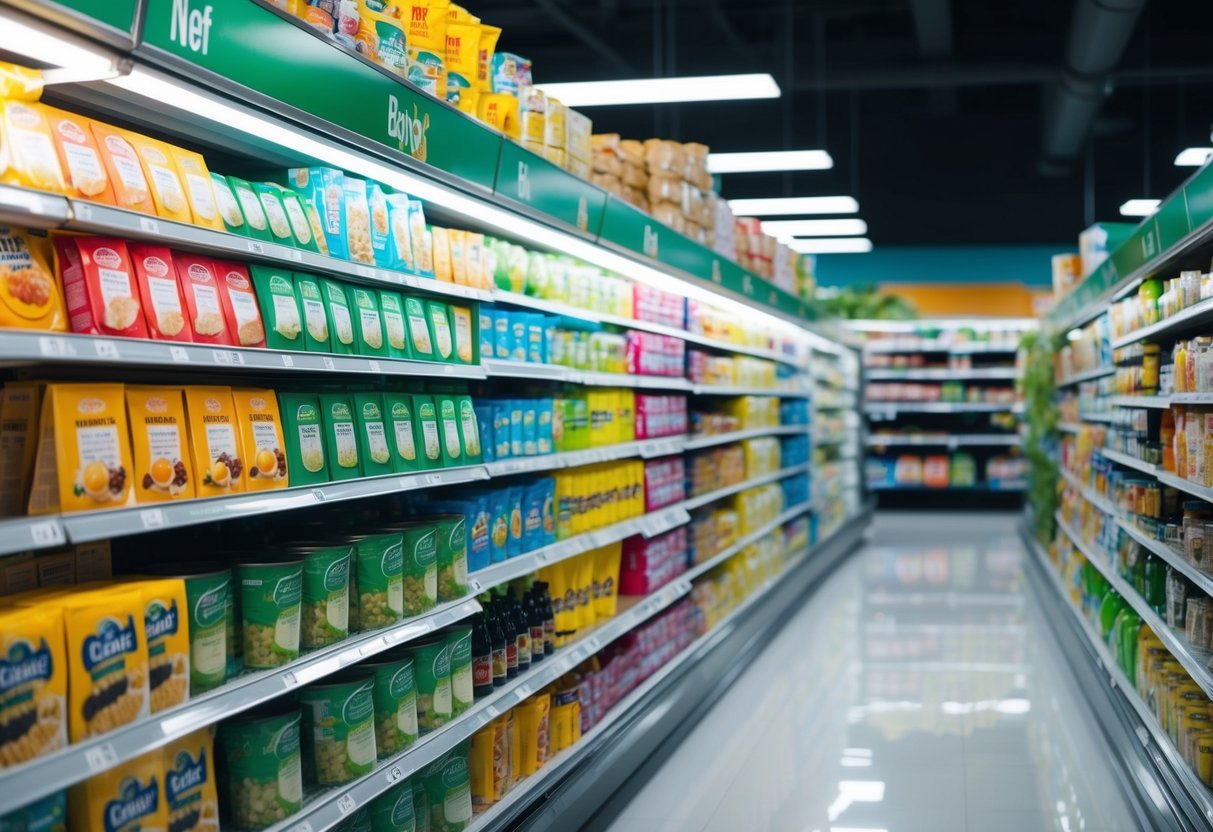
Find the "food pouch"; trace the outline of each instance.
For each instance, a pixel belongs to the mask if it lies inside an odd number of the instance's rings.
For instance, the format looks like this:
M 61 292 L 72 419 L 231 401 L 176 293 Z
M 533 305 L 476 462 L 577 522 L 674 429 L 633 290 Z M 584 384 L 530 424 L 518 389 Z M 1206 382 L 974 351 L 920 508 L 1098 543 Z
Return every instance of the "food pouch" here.
M 244 451 L 248 466 L 248 475 L 246 479 L 246 491 L 256 491 L 288 487 L 288 465 L 286 457 L 283 426 L 274 391 L 267 389 L 233 388 L 232 397 L 240 433 L 240 444 Z
M 231 388 L 216 386 L 190 386 L 185 389 L 186 412 L 190 428 L 193 469 L 198 475 L 197 493 L 199 497 L 218 496 L 244 492 L 246 488 L 245 466 L 246 461 L 242 448 Z
M 59 160 L 65 183 L 64 193 L 69 197 L 86 199 L 113 205 L 116 198 L 88 118 L 43 105 L 43 112 L 46 118 Z
M 148 334 L 128 250 L 121 239 L 102 237 L 67 236 L 54 238 L 66 298 L 69 321 L 73 331 L 85 334 L 146 338 Z
M 383 323 L 379 307 L 378 293 L 372 288 L 361 286 L 348 286 L 347 297 L 350 309 L 354 318 L 353 325 L 357 353 L 366 356 L 387 356 Z
M 432 250 L 434 275 L 437 280 L 453 283 L 454 279 L 451 262 L 450 233 L 447 228 L 439 226 L 432 226 L 429 228 Z
M 248 227 L 245 221 L 243 212 L 227 178 L 211 171 L 210 176 L 212 191 L 214 195 L 218 212 L 223 224 L 224 229 L 231 233 L 246 235 Z
M 252 238 L 269 242 L 273 239 L 264 207 L 252 185 L 245 180 L 235 177 L 229 176 L 228 181 L 232 191 L 241 209 L 245 222 L 245 234 Z
M 184 186 L 192 220 L 195 225 L 221 230 L 226 229 L 218 208 L 211 175 L 201 154 L 171 145 L 169 150 Z
M 111 184 L 114 190 L 115 204 L 120 207 L 148 214 L 156 214 L 152 192 L 139 157 L 124 131 L 94 120 L 91 124 L 95 139 Z
M 189 673 L 190 641 L 186 616 L 188 607 L 184 582 L 179 579 L 148 580 L 143 578 L 133 584 L 139 589 L 143 611 L 142 623 L 148 655 L 148 678 L 151 712 L 155 713 L 170 707 L 184 703 L 189 698 Z
M 409 200 L 406 194 L 392 194 L 385 197 L 388 213 L 387 268 L 408 272 L 415 272 L 415 261 L 410 232 L 409 209 Z
M 412 243 L 415 267 L 417 272 L 425 276 L 433 276 L 434 272 L 432 239 L 429 234 L 425 219 L 423 206 L 420 200 L 409 199 L 409 232 Z
M 371 236 L 371 224 L 370 211 L 367 198 L 368 190 L 366 181 L 346 176 L 343 180 L 343 191 L 345 200 L 346 220 L 346 235 L 349 254 L 349 259 L 373 265 L 375 258 Z
M 411 397 L 406 394 L 387 391 L 383 394 L 383 410 L 394 472 L 399 473 L 416 470 L 419 465 Z
M 0 101 L 0 183 L 14 185 L 63 194 L 67 187 L 51 131 L 46 108 L 38 102 L 11 100 Z
M 279 409 L 282 419 L 290 486 L 308 485 L 329 482 L 327 467 L 323 424 L 320 414 L 318 398 L 313 394 L 279 393 Z
M 69 328 L 59 283 L 51 266 L 53 255 L 49 241 L 44 237 L 35 236 L 26 230 L 4 226 L 0 226 L 0 297 L 0 327 L 65 331 Z
M 351 259 L 346 234 L 346 199 L 344 185 L 344 173 L 338 169 L 315 167 L 290 169 L 287 173 L 287 180 L 293 188 L 308 198 L 319 217 L 329 255 L 342 259 Z
M 38 443 L 39 417 L 42 393 L 38 383 L 8 382 L 0 390 L 0 516 L 14 516 L 23 512 L 28 496 L 28 489 Z
M 384 12 L 383 4 L 365 0 L 361 0 L 359 11 L 360 24 L 356 38 L 360 48 L 373 60 L 399 76 L 407 77 L 407 50 L 405 36 L 401 21 L 398 17 Z
M 141 503 L 193 498 L 195 494 L 195 476 L 191 457 L 188 452 L 189 440 L 182 389 L 174 387 L 150 387 L 130 385 L 125 388 L 126 406 L 132 441 L 136 501 Z
M 402 11 L 408 22 L 405 38 L 409 55 L 408 80 L 417 86 L 441 100 L 446 99 L 447 73 L 445 64 L 446 42 L 446 32 L 450 5 L 449 0 L 411 0 Z
M 331 332 L 329 351 L 335 354 L 353 354 L 355 350 L 355 337 L 352 317 L 344 287 L 340 282 L 322 277 L 321 282 Z
M 387 290 L 380 290 L 377 294 L 385 338 L 385 353 L 388 357 L 402 359 L 410 358 L 404 313 L 404 305 L 403 298 L 399 293 Z
M 405 296 L 404 301 L 405 315 L 408 331 L 412 358 L 420 360 L 436 360 L 433 327 L 426 310 L 426 302 L 418 298 Z
M 442 446 L 444 464 L 448 466 L 457 466 L 465 464 L 459 421 L 458 409 L 453 396 L 447 395 L 438 395 L 434 399 L 438 412 L 440 437 Z
M 448 306 L 440 301 L 431 300 L 426 302 L 426 306 L 431 325 L 431 330 L 434 336 L 434 354 L 435 360 L 446 362 L 452 361 L 454 354 L 454 340 L 450 323 Z
M 446 101 L 459 109 L 467 111 L 462 101 L 464 94 L 476 86 L 479 69 L 480 37 L 480 23 L 469 22 L 448 22 L 446 29 L 446 39 L 445 60 L 447 75 Z
M 480 96 L 478 116 L 481 121 L 516 141 L 520 139 L 521 131 L 518 100 L 513 94 L 505 93 L 485 93 Z
M 267 221 L 271 241 L 291 247 L 297 247 L 297 242 L 281 196 L 281 191 L 278 186 L 266 183 L 251 183 L 251 187 L 262 207 Z
M 131 263 L 133 267 L 149 335 L 152 339 L 185 342 L 193 342 L 193 333 L 188 321 L 172 252 L 167 247 L 137 243 L 131 243 L 128 248 Z
M 383 412 L 383 403 L 379 393 L 355 393 L 353 397 L 355 419 L 363 476 L 375 476 L 393 473 L 394 467 Z
M 266 346 L 272 349 L 295 350 L 305 350 L 301 311 L 292 273 L 274 266 L 251 264 L 249 269 L 262 319 L 266 328 Z
M 330 474 L 334 480 L 343 480 L 362 476 L 361 470 L 356 429 L 354 418 L 352 401 L 348 395 L 340 394 L 321 394 L 320 399 L 321 412 Z
M 235 334 L 233 340 L 236 346 L 258 348 L 265 348 L 265 329 L 246 265 L 222 261 L 214 261 L 217 268 L 219 293 L 229 330 Z
M 61 608 L 52 605 L 6 609 L 0 612 L 0 652 L 10 672 L 0 677 L 0 724 L 4 729 L 0 739 L 0 769 L 16 765 L 63 748 L 67 743 L 67 696 L 68 674 Z
M 377 182 L 369 182 L 367 186 L 367 204 L 369 215 L 369 227 L 370 241 L 374 262 L 384 268 L 391 268 L 389 211 L 384 190 Z
M 448 229 L 447 234 L 450 247 L 451 273 L 453 282 L 460 285 L 469 285 L 467 272 L 466 249 L 466 232 L 458 229 Z
M 163 218 L 185 223 L 191 223 L 191 214 L 184 187 L 168 144 L 131 131 L 126 131 L 125 136 L 139 158 L 150 189 L 157 215 Z
M 188 324 L 193 332 L 195 342 L 218 345 L 232 345 L 234 341 L 225 316 L 218 276 L 218 265 L 210 259 L 203 256 L 184 252 L 176 252 L 173 259 L 188 318 Z
M 279 194 L 289 223 L 296 247 L 319 253 L 318 235 L 320 235 L 318 215 L 314 226 L 305 206 L 303 197 L 291 190 L 280 187 Z
M 464 451 L 464 457 L 463 464 L 478 464 L 484 460 L 477 414 L 470 396 L 465 395 L 453 397 L 459 422 L 459 429 Z
M 415 440 L 420 451 L 421 469 L 442 468 L 444 461 L 437 410 L 434 399 L 429 396 L 419 395 L 412 397 L 415 429 Z
M 329 352 L 331 348 L 331 331 L 323 287 L 320 279 L 310 274 L 296 273 L 294 277 L 295 290 L 303 320 L 303 345 L 308 351 Z

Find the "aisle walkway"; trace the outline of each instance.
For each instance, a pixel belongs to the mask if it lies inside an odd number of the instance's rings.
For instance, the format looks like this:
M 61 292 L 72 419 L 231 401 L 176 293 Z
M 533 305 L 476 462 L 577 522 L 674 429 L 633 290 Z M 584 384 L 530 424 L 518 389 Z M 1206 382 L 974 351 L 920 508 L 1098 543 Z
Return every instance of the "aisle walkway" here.
M 782 832 L 999 832 L 1131 830 L 1134 822 L 1095 726 L 1062 663 L 1063 658 L 1023 571 L 1029 556 L 1015 536 L 1013 515 L 885 514 L 877 520 L 873 542 L 833 574 L 613 823 L 610 832 L 732 832 L 736 830 Z

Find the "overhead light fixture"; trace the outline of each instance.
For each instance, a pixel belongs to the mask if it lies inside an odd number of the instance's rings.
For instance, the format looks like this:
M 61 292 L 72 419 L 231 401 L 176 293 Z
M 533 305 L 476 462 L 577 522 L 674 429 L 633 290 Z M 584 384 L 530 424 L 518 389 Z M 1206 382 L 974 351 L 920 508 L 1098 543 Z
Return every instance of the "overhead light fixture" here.
M 789 244 L 789 248 L 797 252 L 806 254 L 835 253 L 867 253 L 873 250 L 873 243 L 867 237 L 833 237 L 829 238 L 818 238 L 794 239 Z
M 1177 166 L 1192 166 L 1196 167 L 1203 166 L 1213 154 L 1213 147 L 1189 147 L 1180 152 L 1175 158 L 1174 163 Z
M 866 234 L 868 229 L 866 222 L 861 219 L 822 219 L 818 220 L 787 220 L 765 221 L 761 223 L 761 229 L 765 233 L 778 238 L 842 236 Z
M 636 79 L 605 81 L 555 83 L 536 85 L 549 97 L 554 97 L 567 106 L 576 107 L 761 99 L 780 98 L 781 91 L 773 76 L 767 73 L 752 74 Z
M 849 196 L 825 196 L 819 197 L 768 198 L 729 200 L 729 206 L 737 216 L 759 216 L 817 214 L 853 214 L 859 211 L 858 201 Z
M 834 162 L 829 153 L 823 150 L 797 150 L 792 151 L 737 152 L 733 153 L 710 153 L 707 158 L 708 172 L 712 174 L 724 174 L 754 172 L 814 170 L 827 170 L 833 168 Z
M 1155 199 L 1138 198 L 1128 200 L 1120 205 L 1119 211 L 1122 216 L 1135 217 L 1145 217 L 1151 215 L 1159 206 L 1161 200 Z
M 50 63 L 67 71 L 72 77 L 60 76 L 58 81 L 75 80 L 98 80 L 113 77 L 117 74 L 117 56 L 74 35 L 64 32 L 53 33 L 18 19 L 6 17 L 0 26 L 0 51 L 6 51 L 39 61 Z

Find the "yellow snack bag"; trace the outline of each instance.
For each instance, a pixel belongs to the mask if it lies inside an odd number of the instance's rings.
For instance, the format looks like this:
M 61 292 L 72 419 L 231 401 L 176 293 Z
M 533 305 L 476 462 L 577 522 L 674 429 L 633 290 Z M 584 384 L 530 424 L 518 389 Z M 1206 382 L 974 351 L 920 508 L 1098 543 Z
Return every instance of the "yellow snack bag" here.
M 139 586 L 124 585 L 36 599 L 35 604 L 56 604 L 63 612 L 69 671 L 69 736 L 72 743 L 103 734 L 147 716 L 149 712 L 148 656 L 144 630 L 144 604 Z
M 164 774 L 162 749 L 157 749 L 98 774 L 72 787 L 69 792 L 69 810 L 70 828 L 74 830 L 103 830 L 107 832 L 168 832 L 168 814 L 163 790 Z
M 57 331 L 67 331 L 67 321 L 60 283 L 51 267 L 54 257 L 49 241 L 45 236 L 38 236 L 24 229 L 0 226 L 0 251 L 4 252 L 0 260 L 0 327 Z
M 188 605 L 184 583 L 181 579 L 145 580 L 136 583 L 141 595 L 145 639 L 148 656 L 148 681 L 150 696 L 150 711 L 154 713 L 187 701 L 189 694 L 189 672 L 190 638 L 188 624 Z
M 408 21 L 405 40 L 408 46 L 409 59 L 408 80 L 441 100 L 446 99 L 447 73 L 445 64 L 447 24 L 450 4 L 449 0 L 413 0 L 402 7 L 402 14 Z
M 131 431 L 136 495 L 136 502 L 154 502 L 196 497 L 195 472 L 188 452 L 189 440 L 182 388 L 129 386 L 125 388 L 128 419 Z
M 67 742 L 67 698 L 68 674 L 64 641 L 62 612 L 55 606 L 14 607 L 0 612 L 0 705 L 0 770 L 66 747 Z
M 243 449 L 248 468 L 245 488 L 249 491 L 255 491 L 287 487 L 288 475 L 282 424 L 274 391 L 266 389 L 252 389 L 234 388 L 232 394 L 240 435 L 240 444 Z
M 593 602 L 593 588 L 595 572 L 595 559 L 598 555 L 594 553 L 586 553 L 572 560 L 576 567 L 575 589 L 577 600 L 576 621 L 579 630 L 589 629 L 594 626 L 597 620 Z
M 28 486 L 37 447 L 41 386 L 36 383 L 8 382 L 0 392 L 0 516 L 13 516 L 21 513 L 27 497 Z
M 160 217 L 186 223 L 191 223 L 190 209 L 180 175 L 168 144 L 127 130 L 125 136 L 139 158 L 152 195 L 156 213 Z
M 519 115 L 519 103 L 516 97 L 507 93 L 486 93 L 480 96 L 478 116 L 481 121 L 501 132 L 508 137 L 516 141 L 520 140 L 521 130 Z
M 492 288 L 489 284 L 491 277 L 486 280 L 485 267 L 484 234 L 468 231 L 465 234 L 465 257 L 467 261 L 467 271 L 468 285 L 477 288 Z
M 491 65 L 497 42 L 502 30 L 498 27 L 486 24 L 480 24 L 480 39 L 476 85 L 477 90 L 483 93 L 490 92 L 490 83 Z
M 200 498 L 245 492 L 244 461 L 231 389 L 227 387 L 185 387 L 186 410 L 191 442 L 191 451 L 194 471 L 198 472 L 197 494 Z
M 193 224 L 222 231 L 226 228 L 219 212 L 213 188 L 211 175 L 201 154 L 171 145 L 169 149 L 185 189 Z
M 521 742 L 521 776 L 529 776 L 535 774 L 546 762 L 549 746 L 549 717 L 551 698 L 548 693 L 534 696 L 515 708 Z
M 114 194 L 94 136 L 90 120 L 85 117 L 50 107 L 44 108 L 64 177 L 66 195 L 109 204 L 114 204 Z
M 155 214 L 156 210 L 143 166 L 138 155 L 128 139 L 125 131 L 98 121 L 92 121 L 92 130 L 114 191 L 117 206 L 149 214 Z
M 453 282 L 453 272 L 451 260 L 451 253 L 449 229 L 438 226 L 432 226 L 431 231 L 432 243 L 433 268 L 436 279 L 447 282 Z
M 174 832 L 213 832 L 219 829 L 218 802 L 213 746 L 213 726 L 204 727 L 166 745 L 162 750 L 162 763 L 164 770 L 164 788 L 168 826 Z
M 0 99 L 8 99 L 26 101 L 39 101 L 43 89 L 43 79 L 41 70 L 26 67 L 6 62 L 0 62 Z
M 476 86 L 479 69 L 480 37 L 480 25 L 467 14 L 468 20 L 448 22 L 445 35 L 446 42 L 445 59 L 447 74 L 446 101 L 464 111 L 475 112 L 462 106 L 462 96 Z M 459 7 L 451 6 L 452 14 Z
M 44 106 L 34 102 L 8 100 L 0 102 L 0 183 L 21 186 L 63 194 L 67 190 Z
M 490 723 L 473 735 L 469 755 L 472 801 L 477 811 L 482 811 L 492 805 L 497 799 L 494 789 L 494 741 L 496 730 L 495 723 Z
M 457 229 L 449 229 L 447 233 L 450 247 L 450 260 L 452 279 L 454 283 L 461 285 L 469 285 L 468 280 L 466 256 L 466 235 L 464 231 Z
M 30 514 L 118 507 L 134 502 L 129 473 L 132 467 L 122 384 L 52 384 L 47 386 L 41 411 L 37 450 L 28 510 Z
M 600 549 L 595 552 L 593 571 L 593 608 L 596 622 L 602 622 L 615 616 L 617 609 L 619 573 L 622 555 L 622 542 L 616 542 Z

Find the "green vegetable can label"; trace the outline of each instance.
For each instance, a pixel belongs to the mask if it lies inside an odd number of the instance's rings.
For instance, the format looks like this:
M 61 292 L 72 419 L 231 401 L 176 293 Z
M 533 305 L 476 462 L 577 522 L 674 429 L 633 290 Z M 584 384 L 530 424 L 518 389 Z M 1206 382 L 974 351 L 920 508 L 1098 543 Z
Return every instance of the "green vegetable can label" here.
M 227 641 L 229 597 L 231 590 L 231 570 L 221 570 L 211 573 L 186 576 L 184 580 L 188 607 L 188 623 L 190 638 L 190 695 L 197 695 L 223 684 L 227 677 Z
M 322 548 L 308 553 L 303 558 L 303 578 L 301 644 L 309 648 L 332 644 L 345 638 L 349 631 L 349 590 L 352 548 L 348 546 Z
M 441 515 L 435 519 L 437 530 L 437 601 L 442 602 L 456 600 L 466 596 L 468 587 L 467 548 L 467 534 L 466 517 L 462 515 Z
M 445 725 L 452 718 L 452 705 L 450 653 L 444 638 L 416 644 L 412 652 L 416 676 L 418 721 L 420 732 L 424 734 Z
M 472 627 L 454 627 L 447 635 L 446 642 L 448 647 L 451 676 L 452 706 L 452 714 L 455 718 L 470 708 L 474 702 L 472 655 Z
M 419 736 L 416 685 L 413 658 L 405 658 L 401 660 L 369 665 L 373 671 L 376 740 L 379 757 L 386 757 L 399 753 L 414 743 Z
M 403 545 L 401 533 L 365 535 L 355 541 L 355 579 L 351 581 L 350 614 L 351 627 L 360 632 L 393 625 L 402 620 L 404 614 Z
M 412 616 L 420 615 L 432 609 L 438 601 L 438 530 L 436 526 L 426 523 L 403 526 L 404 604 L 406 614 Z
M 300 693 L 299 700 L 303 710 L 303 732 L 306 769 L 310 779 L 321 785 L 336 785 L 345 783 L 369 773 L 373 769 L 376 759 L 373 694 L 373 681 L 370 677 L 355 680 L 307 687 Z
M 225 785 L 228 797 L 227 803 L 238 826 L 251 829 L 261 829 L 274 824 L 299 811 L 302 805 L 302 782 L 300 740 L 300 712 L 294 709 L 289 713 L 263 718 L 226 720 L 221 725 L 219 733 L 229 780 Z
M 285 561 L 278 563 L 243 563 L 237 565 L 236 571 L 240 581 L 240 596 L 244 666 L 251 668 L 267 668 L 279 666 L 299 656 L 302 590 L 303 582 L 301 561 Z
M 472 817 L 471 782 L 468 761 L 468 743 L 464 742 L 426 769 L 424 777 L 425 789 L 431 808 L 434 829 L 440 829 L 446 832 L 461 832 L 470 824 Z
M 371 832 L 417 832 L 414 804 L 413 783 L 406 781 L 393 787 L 370 804 Z

